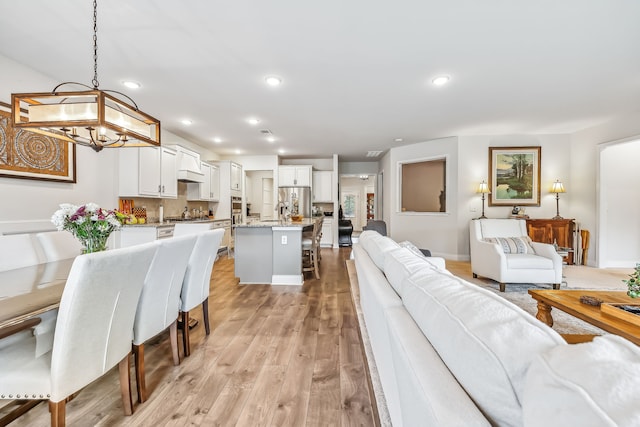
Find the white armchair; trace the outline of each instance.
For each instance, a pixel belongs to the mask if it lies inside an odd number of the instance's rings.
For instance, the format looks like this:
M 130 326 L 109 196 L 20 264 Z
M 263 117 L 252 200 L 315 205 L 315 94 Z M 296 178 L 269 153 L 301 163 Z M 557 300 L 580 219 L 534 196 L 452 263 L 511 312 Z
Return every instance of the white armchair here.
M 527 240 L 526 221 L 518 219 L 477 219 L 470 222 L 470 249 L 472 273 L 474 277 L 482 276 L 499 282 L 501 292 L 505 292 L 505 283 L 547 283 L 552 284 L 554 289 L 559 289 L 562 279 L 562 259 L 553 246 L 549 244 L 530 242 L 530 248 L 522 242 Z M 522 236 L 526 239 L 510 239 L 499 241 L 495 238 L 516 238 Z

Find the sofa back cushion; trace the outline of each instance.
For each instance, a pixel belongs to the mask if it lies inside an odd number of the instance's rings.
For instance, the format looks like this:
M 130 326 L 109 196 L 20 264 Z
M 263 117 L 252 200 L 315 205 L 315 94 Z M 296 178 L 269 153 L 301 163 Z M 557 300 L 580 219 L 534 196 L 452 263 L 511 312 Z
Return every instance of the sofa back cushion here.
M 399 247 L 398 243 L 388 237 L 382 236 L 376 231 L 366 230 L 359 237 L 359 243 L 367 252 L 369 256 L 380 270 L 384 270 L 384 260 L 387 253 L 388 252 Z
M 434 347 L 458 381 L 493 424 L 503 426 L 522 426 L 522 410 L 521 406 L 526 372 L 535 356 L 554 347 L 565 343 L 557 333 L 518 307 L 489 291 L 447 273 L 417 271 L 403 283 L 401 296 L 404 305 L 424 334 Z
M 640 348 L 627 340 L 612 334 L 600 337 L 596 337 L 593 342 L 574 345 L 557 347 L 537 357 L 532 364 L 526 379 L 523 407 L 525 427 L 550 427 L 571 426 L 591 427 L 614 426 L 640 426 L 640 411 L 638 407 L 638 396 L 640 392 Z
M 384 265 L 384 273 L 387 279 L 396 292 L 400 295 L 403 293 L 401 289 L 403 281 L 419 270 L 430 271 L 436 271 L 440 268 L 424 256 L 417 256 L 407 248 L 401 247 L 388 252 L 385 258 Z

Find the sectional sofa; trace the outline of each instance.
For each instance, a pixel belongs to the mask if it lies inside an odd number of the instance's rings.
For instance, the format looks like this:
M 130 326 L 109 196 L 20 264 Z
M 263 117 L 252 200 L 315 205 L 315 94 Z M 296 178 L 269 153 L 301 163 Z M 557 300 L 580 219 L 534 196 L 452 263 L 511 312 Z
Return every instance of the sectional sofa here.
M 570 426 L 640 426 L 640 408 L 636 397 L 640 391 L 640 352 L 637 346 L 617 336 L 598 337 L 591 343 L 568 345 L 558 333 L 519 308 L 497 295 L 453 275 L 445 269 L 444 259 L 424 257 L 373 231 L 364 231 L 352 249 L 359 287 L 359 302 L 362 315 L 361 333 L 370 343 L 374 369 L 382 386 L 383 396 L 393 426 Z

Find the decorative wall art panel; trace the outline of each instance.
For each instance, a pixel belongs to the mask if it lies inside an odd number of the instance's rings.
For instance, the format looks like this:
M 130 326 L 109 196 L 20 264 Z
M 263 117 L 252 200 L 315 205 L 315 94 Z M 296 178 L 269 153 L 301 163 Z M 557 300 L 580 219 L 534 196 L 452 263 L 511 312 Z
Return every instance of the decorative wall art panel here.
M 59 139 L 54 136 L 38 133 L 22 129 L 14 128 L 11 123 L 10 113 L 0 110 L 0 177 L 6 177 L 55 181 L 76 183 L 75 144 Z
M 540 171 L 541 149 L 540 145 L 532 147 L 489 147 L 489 185 L 490 189 L 489 206 L 540 206 Z

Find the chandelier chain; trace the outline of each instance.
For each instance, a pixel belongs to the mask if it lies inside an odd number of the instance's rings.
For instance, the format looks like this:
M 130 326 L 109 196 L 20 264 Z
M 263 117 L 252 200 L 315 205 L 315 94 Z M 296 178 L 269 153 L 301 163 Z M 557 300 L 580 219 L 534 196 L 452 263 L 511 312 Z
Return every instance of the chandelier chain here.
M 93 7 L 94 10 L 93 15 L 93 47 L 94 53 L 93 57 L 94 61 L 94 77 L 92 82 L 94 89 L 98 89 L 99 85 L 98 77 L 97 64 L 98 56 L 97 49 L 98 51 L 97 42 L 97 0 L 93 0 Z

